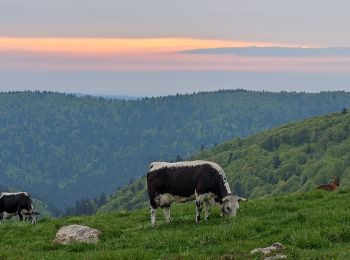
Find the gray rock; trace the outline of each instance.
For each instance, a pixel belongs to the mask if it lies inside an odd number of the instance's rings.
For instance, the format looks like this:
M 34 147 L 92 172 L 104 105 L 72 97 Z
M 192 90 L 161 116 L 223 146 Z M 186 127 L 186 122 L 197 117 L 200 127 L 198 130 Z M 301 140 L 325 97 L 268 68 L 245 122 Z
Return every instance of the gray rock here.
M 251 254 L 255 254 L 260 253 L 265 255 L 269 254 L 273 251 L 281 250 L 284 249 L 284 248 L 283 244 L 279 243 L 280 242 L 276 242 L 271 246 L 263 248 L 257 248 L 252 250 L 251 253 Z
M 277 255 L 265 258 L 264 260 L 272 260 L 281 259 L 285 259 L 288 257 L 285 255 L 281 254 L 277 254 Z
M 68 244 L 74 242 L 96 243 L 99 241 L 99 236 L 101 233 L 99 230 L 90 228 L 90 227 L 79 225 L 68 225 L 70 226 L 65 226 L 59 229 L 54 240 L 54 242 L 62 244 Z

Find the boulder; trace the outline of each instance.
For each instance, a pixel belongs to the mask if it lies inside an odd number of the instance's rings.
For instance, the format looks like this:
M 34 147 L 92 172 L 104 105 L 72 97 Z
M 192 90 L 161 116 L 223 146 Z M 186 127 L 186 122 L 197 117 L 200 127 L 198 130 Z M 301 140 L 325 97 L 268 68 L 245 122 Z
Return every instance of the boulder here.
M 54 240 L 54 242 L 62 244 L 68 244 L 74 242 L 96 243 L 99 241 L 99 236 L 101 233 L 99 230 L 90 228 L 90 227 L 79 225 L 68 225 L 70 226 L 65 226 L 59 229 Z

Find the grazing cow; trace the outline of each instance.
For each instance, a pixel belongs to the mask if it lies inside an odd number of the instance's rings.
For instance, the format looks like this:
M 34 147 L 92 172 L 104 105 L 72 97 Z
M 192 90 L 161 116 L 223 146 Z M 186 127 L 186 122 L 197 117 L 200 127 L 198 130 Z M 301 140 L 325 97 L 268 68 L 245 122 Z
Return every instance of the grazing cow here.
M 40 213 L 36 212 L 30 195 L 26 192 L 7 193 L 3 192 L 5 193 L 0 193 L 0 213 L 2 219 L 9 219 L 14 216 L 18 215 L 21 222 L 23 219 L 23 215 L 25 216 L 25 220 L 29 220 L 33 224 L 35 224 Z
M 333 191 L 337 189 L 337 186 L 339 186 L 339 178 L 335 176 L 331 176 L 330 178 L 334 181 L 328 184 L 319 185 L 317 188 L 318 189 L 322 189 L 328 191 Z
M 200 215 L 203 205 L 205 209 L 205 221 L 209 218 L 211 207 L 214 203 L 214 200 L 222 204 L 221 214 L 224 216 L 236 216 L 237 209 L 239 208 L 239 202 L 246 200 L 232 195 L 231 191 L 223 170 L 220 166 L 215 163 L 207 161 L 189 161 L 187 162 L 178 162 L 174 163 L 162 162 L 157 162 L 151 163 L 147 176 L 147 188 L 150 201 L 151 223 L 154 227 L 156 223 L 156 210 L 158 207 L 162 208 L 167 223 L 170 223 L 170 206 L 172 202 L 186 202 L 191 200 L 195 200 L 196 208 L 196 222 L 200 222 Z

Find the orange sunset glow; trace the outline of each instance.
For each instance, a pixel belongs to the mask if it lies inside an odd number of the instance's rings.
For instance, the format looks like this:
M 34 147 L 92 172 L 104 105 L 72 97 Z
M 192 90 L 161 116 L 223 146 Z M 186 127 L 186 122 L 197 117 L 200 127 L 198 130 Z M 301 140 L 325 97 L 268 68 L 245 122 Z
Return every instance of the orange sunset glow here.
M 0 51 L 19 51 L 42 52 L 62 52 L 73 53 L 96 54 L 123 53 L 157 52 L 173 52 L 194 49 L 228 47 L 238 47 L 257 46 L 259 47 L 272 46 L 272 43 L 264 42 L 254 42 L 236 41 L 222 40 L 206 39 L 184 38 L 140 38 L 130 39 L 108 38 L 0 38 Z
M 278 46 L 283 47 L 296 47 L 289 45 L 284 45 L 265 42 L 254 42 L 188 38 L 137 38 L 133 39 L 119 38 L 0 38 L 0 69 L 4 70 L 43 71 L 243 71 L 257 71 L 264 72 L 273 71 L 286 72 L 291 71 L 300 72 L 304 71 L 311 72 L 341 72 L 345 73 L 350 71 L 349 57 L 270 57 L 248 56 L 195 54 L 183 52 L 189 50 L 229 47 L 247 47 L 251 46 L 262 47 Z

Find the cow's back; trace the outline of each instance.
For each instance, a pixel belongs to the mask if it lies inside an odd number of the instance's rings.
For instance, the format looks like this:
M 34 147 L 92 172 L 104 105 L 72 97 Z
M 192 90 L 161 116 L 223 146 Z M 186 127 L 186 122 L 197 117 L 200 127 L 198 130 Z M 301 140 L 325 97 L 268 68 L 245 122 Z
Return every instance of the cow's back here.
M 187 197 L 194 195 L 195 191 L 200 192 L 209 189 L 213 193 L 212 189 L 216 189 L 220 176 L 217 174 L 223 170 L 217 165 L 213 163 L 205 161 L 195 161 L 191 162 L 169 163 L 162 162 L 158 162 L 150 164 L 150 169 L 147 175 L 147 186 L 149 194 L 160 194 L 167 193 L 178 196 Z
M 27 193 L 18 193 L 14 194 L 8 193 L 3 193 L 0 198 L 1 202 L 1 211 L 5 211 L 9 213 L 14 213 L 21 209 L 31 210 L 32 205 L 31 199 Z

